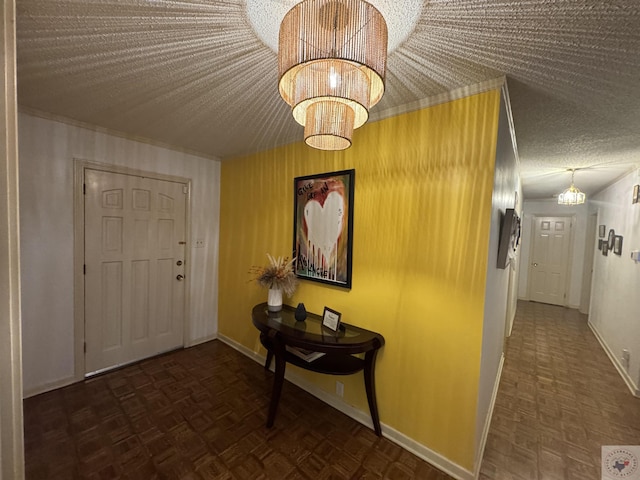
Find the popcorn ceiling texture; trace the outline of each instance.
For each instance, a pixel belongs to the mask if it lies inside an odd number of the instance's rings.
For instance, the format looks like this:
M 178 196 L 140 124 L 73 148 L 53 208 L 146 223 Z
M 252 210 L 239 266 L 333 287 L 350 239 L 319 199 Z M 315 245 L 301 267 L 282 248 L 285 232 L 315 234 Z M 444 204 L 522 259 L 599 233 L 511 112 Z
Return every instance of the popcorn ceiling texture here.
M 20 106 L 147 138 L 223 159 L 303 139 L 301 130 L 277 92 L 277 58 L 252 29 L 245 0 L 17 0 L 18 90 Z M 422 11 L 409 36 L 389 57 L 385 96 L 372 112 L 401 111 L 403 106 L 506 75 L 508 82 L 523 173 L 524 196 L 546 196 L 552 183 L 568 183 L 564 168 L 600 165 L 594 180 L 587 178 L 588 170 L 576 172 L 576 185 L 587 192 L 608 175 L 616 176 L 638 162 L 640 142 L 640 2 L 632 0 L 543 0 L 535 1 L 429 0 L 406 3 L 419 6 Z

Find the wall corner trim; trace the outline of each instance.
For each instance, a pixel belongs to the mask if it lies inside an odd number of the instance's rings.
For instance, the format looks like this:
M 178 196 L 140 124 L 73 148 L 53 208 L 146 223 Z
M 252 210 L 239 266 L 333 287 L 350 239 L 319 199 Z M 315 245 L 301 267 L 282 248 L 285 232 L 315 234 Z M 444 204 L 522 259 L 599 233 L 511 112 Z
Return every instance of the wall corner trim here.
M 480 447 L 476 453 L 476 458 L 474 464 L 475 465 L 473 478 L 477 480 L 479 478 L 482 462 L 493 414 L 504 364 L 505 358 L 504 351 L 501 356 L 494 384 L 493 391 L 487 415 L 485 419 L 485 423 L 481 435 Z
M 389 426 L 381 423 L 383 436 L 430 464 L 458 480 L 474 480 L 478 478 L 473 473 Z M 296 374 L 292 368 L 285 372 L 285 379 L 365 426 L 372 428 L 372 423 L 369 413 L 356 408 L 331 395 L 305 380 L 302 376 Z M 229 337 L 218 333 L 218 339 L 261 365 L 265 364 L 265 356 L 253 351 Z M 501 361 L 500 372 L 502 367 Z M 492 403 L 495 399 L 495 394 Z
M 501 92 L 503 96 L 509 125 L 509 132 L 511 137 L 512 147 L 515 155 L 518 172 L 520 169 L 520 162 L 518 149 L 515 127 L 511 106 L 511 102 L 510 97 L 508 86 L 508 81 L 505 77 L 505 80 L 501 88 Z

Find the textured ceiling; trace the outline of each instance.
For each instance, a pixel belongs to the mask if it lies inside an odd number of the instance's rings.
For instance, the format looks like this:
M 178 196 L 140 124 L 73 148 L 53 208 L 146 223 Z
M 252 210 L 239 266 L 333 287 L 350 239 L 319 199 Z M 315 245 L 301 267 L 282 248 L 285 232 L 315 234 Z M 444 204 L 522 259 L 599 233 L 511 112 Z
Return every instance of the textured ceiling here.
M 18 95 L 21 106 L 225 159 L 302 139 L 302 127 L 296 124 L 277 90 L 277 56 L 252 29 L 243 0 L 17 0 Z M 570 175 L 564 171 L 570 167 L 585 168 L 576 172 L 576 185 L 589 195 L 633 168 L 640 168 L 640 0 L 539 0 L 517 1 L 463 0 L 415 0 L 422 12 L 410 37 L 389 55 L 385 96 L 372 112 L 377 117 L 455 90 L 507 76 L 522 170 L 525 198 L 546 198 L 568 186 Z M 267 0 L 263 3 L 291 3 L 291 0 Z

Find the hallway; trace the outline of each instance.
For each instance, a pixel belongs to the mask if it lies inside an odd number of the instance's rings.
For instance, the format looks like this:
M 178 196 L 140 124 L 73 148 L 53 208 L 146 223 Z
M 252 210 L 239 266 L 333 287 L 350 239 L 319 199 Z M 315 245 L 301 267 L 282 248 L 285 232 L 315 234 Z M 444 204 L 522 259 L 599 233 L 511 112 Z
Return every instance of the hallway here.
M 588 326 L 587 317 L 576 310 L 520 300 L 511 336 L 508 340 L 505 361 L 481 470 L 480 480 L 565 480 L 600 480 L 601 445 L 640 445 L 640 399 L 634 398 Z

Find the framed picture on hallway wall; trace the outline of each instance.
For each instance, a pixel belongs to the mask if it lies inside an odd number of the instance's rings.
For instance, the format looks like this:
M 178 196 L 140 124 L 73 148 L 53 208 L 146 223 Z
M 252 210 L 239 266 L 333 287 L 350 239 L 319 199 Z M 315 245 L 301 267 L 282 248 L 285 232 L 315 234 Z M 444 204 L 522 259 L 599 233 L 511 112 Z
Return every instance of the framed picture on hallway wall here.
M 340 171 L 299 177 L 294 178 L 294 198 L 293 255 L 296 260 L 296 274 L 299 278 L 351 289 L 352 277 L 353 210 L 355 170 Z
M 599 238 L 604 238 L 606 234 L 606 225 L 599 225 Z
M 622 249 L 623 237 L 617 234 L 614 238 L 613 249 L 613 253 L 617 255 L 622 255 Z

